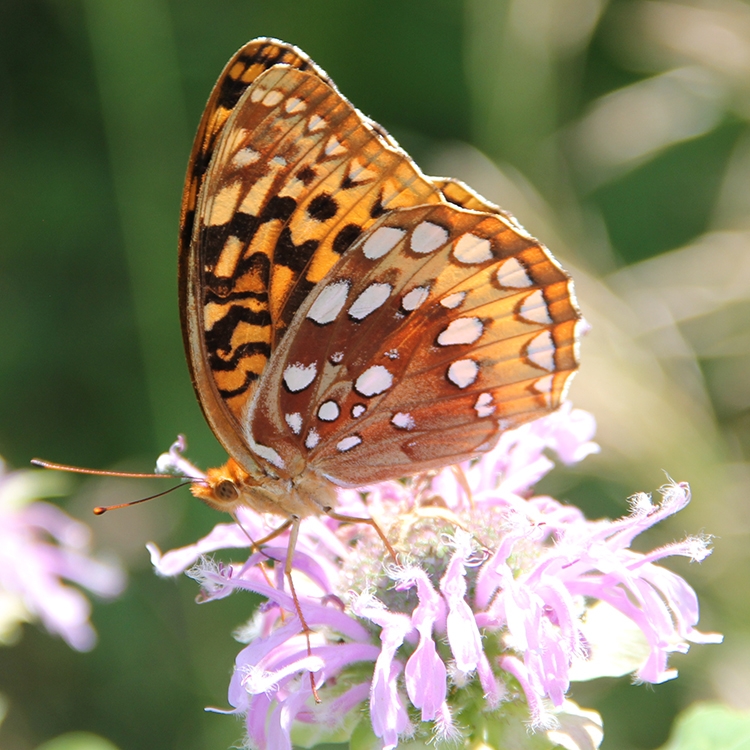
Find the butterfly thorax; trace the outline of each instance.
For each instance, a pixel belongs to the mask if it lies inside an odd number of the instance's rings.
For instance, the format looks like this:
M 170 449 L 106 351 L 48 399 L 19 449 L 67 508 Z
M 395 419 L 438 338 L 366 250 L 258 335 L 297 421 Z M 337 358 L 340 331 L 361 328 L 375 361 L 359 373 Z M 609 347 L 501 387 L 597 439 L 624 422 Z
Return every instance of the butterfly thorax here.
M 270 475 L 259 468 L 248 471 L 230 457 L 225 465 L 207 470 L 205 480 L 191 484 L 191 493 L 211 507 L 219 511 L 232 513 L 240 506 L 246 506 L 260 513 L 271 513 L 285 517 L 295 516 L 301 518 L 324 513 L 336 504 L 335 490 L 332 484 L 307 468 L 291 478 L 281 478 Z

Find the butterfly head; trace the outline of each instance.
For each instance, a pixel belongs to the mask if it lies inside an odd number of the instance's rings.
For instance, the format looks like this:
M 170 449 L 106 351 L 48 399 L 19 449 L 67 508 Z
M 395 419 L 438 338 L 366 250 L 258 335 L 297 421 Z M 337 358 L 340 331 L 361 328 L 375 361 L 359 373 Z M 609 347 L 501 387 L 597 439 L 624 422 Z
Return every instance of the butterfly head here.
M 216 468 L 207 469 L 205 481 L 195 482 L 191 485 L 191 492 L 210 507 L 221 512 L 233 513 L 239 505 L 247 503 L 246 494 L 259 483 L 233 459 L 229 458 L 226 464 Z

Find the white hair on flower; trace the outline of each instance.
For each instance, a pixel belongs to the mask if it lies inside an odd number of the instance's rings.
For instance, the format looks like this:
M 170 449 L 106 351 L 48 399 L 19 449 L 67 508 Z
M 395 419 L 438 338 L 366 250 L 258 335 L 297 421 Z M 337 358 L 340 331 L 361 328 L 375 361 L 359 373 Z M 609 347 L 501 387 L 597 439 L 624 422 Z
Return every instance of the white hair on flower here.
M 642 517 L 647 515 L 654 510 L 654 506 L 652 502 L 652 498 L 650 493 L 642 492 L 638 492 L 628 498 L 629 511 L 632 516 L 637 517 Z
M 689 503 L 691 496 L 689 485 L 684 482 L 677 483 L 667 474 L 668 482 L 660 487 L 659 491 L 662 496 L 662 504 L 666 507 L 678 506 L 674 512 L 680 509 Z
M 701 562 L 711 554 L 712 550 L 710 546 L 713 536 L 708 534 L 703 535 L 696 535 L 687 537 L 684 543 L 686 546 L 687 554 L 692 562 Z
M 279 683 L 288 677 L 301 672 L 317 672 L 325 666 L 324 660 L 317 656 L 308 656 L 293 662 L 275 671 L 268 671 L 258 665 L 248 666 L 241 670 L 242 675 L 241 684 L 250 695 L 264 694 L 269 695 L 278 689 Z
M 386 610 L 385 605 L 374 594 L 373 589 L 366 589 L 359 593 L 353 591 L 349 591 L 349 607 L 359 616 L 368 616 L 359 613 L 371 610 Z
M 230 593 L 232 589 L 227 587 L 233 574 L 233 569 L 231 565 L 227 565 L 221 561 L 217 562 L 212 557 L 206 556 L 202 556 L 192 567 L 185 571 L 187 576 L 198 582 L 206 596 L 211 597 L 215 597 L 221 592 Z

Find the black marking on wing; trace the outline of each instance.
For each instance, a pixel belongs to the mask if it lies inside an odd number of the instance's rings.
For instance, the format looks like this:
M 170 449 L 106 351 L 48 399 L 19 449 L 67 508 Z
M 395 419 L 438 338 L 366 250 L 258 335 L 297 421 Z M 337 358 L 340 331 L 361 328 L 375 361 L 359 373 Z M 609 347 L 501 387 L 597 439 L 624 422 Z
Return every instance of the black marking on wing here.
M 271 322 L 269 311 L 254 311 L 239 305 L 233 305 L 220 320 L 218 320 L 210 330 L 205 332 L 205 340 L 207 351 L 212 355 L 218 352 L 230 353 L 231 349 L 231 338 L 238 324 L 243 322 L 259 326 L 269 326 Z
M 239 262 L 235 271 L 235 276 L 238 278 L 245 276 L 251 269 L 255 271 L 255 275 L 259 278 L 266 289 L 270 278 L 270 268 L 271 264 L 270 260 L 266 254 L 261 252 L 257 252 L 244 259 Z
M 219 286 L 223 288 L 231 284 L 231 280 L 223 277 L 211 277 L 207 282 L 206 294 L 204 296 L 204 303 L 225 304 L 240 300 L 254 299 L 264 303 L 268 300 L 268 292 L 256 292 L 250 291 L 234 292 L 223 294 L 215 287 Z
M 290 268 L 297 273 L 301 273 L 307 265 L 309 261 L 319 244 L 319 240 L 311 239 L 307 240 L 298 245 L 293 244 L 290 227 L 285 227 L 281 232 L 274 251 L 274 263 Z
M 283 60 L 288 53 L 286 48 L 272 44 L 261 47 L 255 54 L 241 54 L 235 59 L 235 64 L 241 63 L 246 69 L 253 65 L 261 64 L 266 70 Z M 240 79 L 234 80 L 228 76 L 224 79 L 216 105 L 229 109 L 233 109 L 239 99 L 250 84 Z M 298 70 L 307 70 L 310 66 L 306 61 L 298 61 L 295 66 Z
M 296 176 L 305 186 L 309 186 L 313 180 L 317 177 L 315 170 L 308 166 L 305 166 L 298 172 Z
M 213 268 L 218 260 L 229 236 L 236 236 L 246 245 L 250 243 L 255 234 L 260 223 L 259 218 L 242 212 L 235 212 L 227 224 L 202 227 L 201 232 L 202 236 L 200 241 L 203 249 L 203 256 L 206 267 Z
M 233 277 L 217 276 L 209 271 L 205 272 L 204 279 L 205 290 L 204 295 L 204 303 L 227 301 L 238 299 L 254 298 L 260 300 L 268 300 L 268 292 L 231 292 L 236 280 L 253 271 L 254 276 L 258 279 L 263 288 L 267 288 L 270 277 L 270 261 L 265 253 L 257 252 L 237 262 Z M 220 299 L 216 299 L 213 295 L 217 295 Z
M 229 399 L 241 395 L 246 392 L 250 385 L 250 384 L 259 379 L 259 374 L 247 370 L 244 383 L 237 388 L 232 390 L 218 389 L 219 395 L 225 399 Z
M 288 196 L 283 197 L 277 196 L 272 196 L 264 208 L 259 220 L 262 223 L 278 219 L 285 223 L 289 220 L 297 206 L 297 202 L 292 198 Z
M 336 200 L 330 194 L 322 193 L 314 198 L 309 204 L 307 208 L 307 212 L 310 217 L 316 221 L 323 222 L 334 217 L 338 211 L 339 206 Z
M 383 203 L 383 190 L 381 189 L 378 199 L 374 202 L 371 208 L 370 212 L 370 216 L 374 219 L 376 219 L 386 212 Z
M 266 358 L 270 357 L 271 349 L 269 344 L 265 342 L 249 342 L 239 346 L 229 359 L 224 359 L 217 354 L 210 354 L 209 360 L 214 371 L 231 371 L 235 370 L 240 359 L 255 354 L 263 354 Z
M 354 224 L 348 224 L 341 229 L 337 234 L 332 243 L 332 250 L 341 256 L 359 236 L 362 232 L 362 228 L 358 225 Z

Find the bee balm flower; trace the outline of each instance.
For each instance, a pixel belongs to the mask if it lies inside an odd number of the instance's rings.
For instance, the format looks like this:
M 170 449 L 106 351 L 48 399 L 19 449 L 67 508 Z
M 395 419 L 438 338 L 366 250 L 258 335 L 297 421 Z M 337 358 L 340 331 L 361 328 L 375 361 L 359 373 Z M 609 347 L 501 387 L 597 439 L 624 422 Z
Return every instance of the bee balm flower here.
M 544 452 L 552 449 L 564 462 L 575 462 L 595 451 L 593 418 L 567 406 L 555 413 L 503 435 L 495 450 L 458 470 L 447 469 L 432 477 L 338 492 L 342 514 L 375 517 L 399 554 L 399 565 L 387 561 L 381 542 L 369 527 L 338 524 L 330 519 L 305 519 L 296 547 L 293 569 L 301 608 L 310 630 L 308 641 L 283 582 L 283 565 L 263 566 L 264 561 L 285 561 L 286 540 L 275 540 L 240 564 L 217 565 L 204 555 L 220 548 L 248 546 L 246 534 L 234 524 L 221 524 L 197 544 L 162 555 L 150 547 L 157 571 L 168 576 L 184 570 L 201 583 L 203 602 L 251 589 L 269 600 L 236 635 L 248 645 L 239 653 L 229 691 L 231 711 L 245 716 L 249 747 L 274 750 L 348 738 L 370 738 L 387 750 L 429 740 L 483 743 L 486 748 L 503 748 L 529 726 L 550 745 L 595 749 L 602 738 L 601 722 L 595 712 L 582 710 L 566 698 L 572 678 L 616 673 L 589 624 L 605 617 L 612 652 L 624 627 L 637 630 L 641 651 L 627 667 L 639 681 L 657 683 L 677 676 L 668 666 L 669 653 L 686 651 L 691 643 L 716 643 L 722 637 L 697 631 L 698 607 L 695 593 L 683 579 L 657 564 L 665 557 L 679 554 L 699 561 L 710 553 L 704 539 L 692 538 L 644 554 L 629 549 L 636 536 L 689 503 L 689 486 L 669 481 L 656 504 L 645 494 L 635 495 L 629 515 L 616 520 L 587 520 L 581 511 L 546 496 L 534 496 L 530 488 L 554 465 Z M 261 538 L 268 530 L 265 519 L 245 509 L 239 519 L 252 538 Z M 314 702 L 308 673 L 312 672 L 321 703 Z M 185 461 L 174 452 L 172 462 Z

